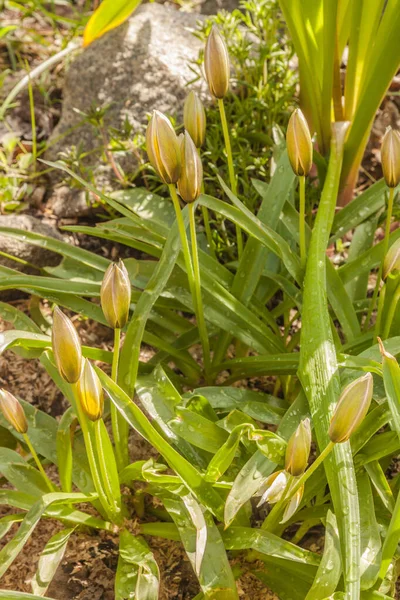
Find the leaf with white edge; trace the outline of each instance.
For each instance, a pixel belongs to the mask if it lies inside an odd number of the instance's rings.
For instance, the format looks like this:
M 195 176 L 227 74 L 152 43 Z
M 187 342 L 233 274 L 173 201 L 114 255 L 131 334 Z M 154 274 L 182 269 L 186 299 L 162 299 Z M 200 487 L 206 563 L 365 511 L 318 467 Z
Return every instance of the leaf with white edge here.
M 120 532 L 120 539 L 118 563 L 115 581 L 115 600 L 125 600 L 132 597 L 136 600 L 157 600 L 159 588 L 159 571 L 158 566 L 150 549 L 142 537 L 132 535 L 128 530 L 124 529 Z
M 61 531 L 52 536 L 41 553 L 39 559 L 38 568 L 31 582 L 32 589 L 33 593 L 38 595 L 43 596 L 47 590 L 64 555 L 70 536 L 74 532 L 75 528 L 69 528 Z

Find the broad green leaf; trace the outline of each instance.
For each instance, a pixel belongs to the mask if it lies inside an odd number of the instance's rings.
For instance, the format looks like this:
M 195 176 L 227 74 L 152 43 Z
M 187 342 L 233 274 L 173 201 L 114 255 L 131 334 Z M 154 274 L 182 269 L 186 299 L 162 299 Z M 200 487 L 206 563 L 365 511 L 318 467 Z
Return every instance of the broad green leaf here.
M 16 489 L 37 497 L 41 497 L 44 493 L 48 493 L 48 487 L 45 479 L 38 469 L 32 466 L 22 458 L 22 456 L 13 450 L 6 448 L 0 448 L 0 472 Z
M 361 500 L 360 506 L 361 544 L 361 562 L 360 566 L 361 572 L 361 588 L 367 590 L 373 586 L 377 578 L 381 561 L 381 539 L 378 524 L 376 520 L 374 502 L 369 478 L 365 470 L 361 470 L 357 475 L 357 484 L 359 496 Z
M 74 429 L 77 423 L 77 418 L 70 406 L 62 416 L 59 423 L 57 432 L 56 441 L 58 468 L 62 491 L 68 493 L 72 491 L 72 468 L 73 462 L 72 441 L 74 434 Z
M 70 536 L 74 532 L 74 528 L 71 528 L 60 531 L 50 538 L 40 556 L 37 570 L 31 582 L 32 589 L 33 593 L 43 597 L 47 590 L 64 555 Z
M 227 439 L 228 435 L 226 431 L 208 419 L 183 407 L 177 407 L 175 410 L 176 417 L 168 422 L 168 426 L 178 435 L 193 445 L 202 449 L 213 453 L 217 452 Z
M 109 395 L 111 400 L 128 423 L 161 454 L 187 487 L 191 490 L 195 497 L 216 516 L 222 520 L 222 500 L 218 494 L 209 483 L 205 481 L 198 470 L 165 441 L 148 420 L 136 404 L 132 402 L 122 389 L 116 384 L 100 369 L 96 369 L 104 388 Z
M 326 518 L 324 549 L 320 564 L 314 581 L 305 599 L 306 600 L 321 600 L 325 599 L 327 594 L 334 593 L 339 582 L 341 574 L 340 542 L 336 518 L 332 512 L 328 511 Z
M 142 537 L 134 536 L 127 529 L 122 529 L 120 533 L 119 555 L 115 583 L 115 600 L 124 600 L 128 598 L 134 598 L 137 600 L 157 600 L 159 587 L 159 570 L 157 564 L 151 551 Z
M 0 302 L 0 314 L 1 318 L 8 322 L 12 323 L 17 330 L 24 330 L 29 332 L 41 334 L 42 333 L 39 327 L 24 313 L 12 305 L 4 302 Z
M 265 571 L 256 570 L 252 572 L 264 585 L 275 592 L 279 600 L 304 600 L 311 584 L 306 582 L 296 574 L 291 573 L 289 569 L 282 568 L 282 566 L 276 568 L 274 565 L 269 566 L 267 561 Z M 286 561 L 288 566 L 292 563 Z
M 366 470 L 375 489 L 389 513 L 392 514 L 394 509 L 394 500 L 393 493 L 387 480 L 384 472 L 379 462 L 377 461 L 373 461 L 365 465 L 365 470 Z
M 245 426 L 241 425 L 233 429 L 226 441 L 213 456 L 207 468 L 205 478 L 207 481 L 214 482 L 218 480 L 225 472 L 229 467 L 233 460 L 238 449 L 239 445 Z
M 87 46 L 107 32 L 119 26 L 128 18 L 141 2 L 141 0 L 104 0 L 94 12 L 91 16 L 85 28 L 83 38 L 83 45 Z

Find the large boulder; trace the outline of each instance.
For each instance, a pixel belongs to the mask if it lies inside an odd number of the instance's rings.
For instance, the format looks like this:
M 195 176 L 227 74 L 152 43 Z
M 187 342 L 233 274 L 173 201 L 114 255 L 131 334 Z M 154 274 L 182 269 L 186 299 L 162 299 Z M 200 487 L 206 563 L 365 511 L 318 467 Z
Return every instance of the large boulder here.
M 111 168 L 101 168 L 101 160 L 103 141 L 93 126 L 87 123 L 82 124 L 82 113 L 88 113 L 95 107 L 109 106 L 104 118 L 106 129 L 113 128 L 121 130 L 126 119 L 132 127 L 132 134 L 143 132 L 147 123 L 147 115 L 155 108 L 180 119 L 184 101 L 189 89 L 195 88 L 202 93 L 206 90 L 203 80 L 187 86 L 195 78 L 190 63 L 198 58 L 201 42 L 193 35 L 199 15 L 185 13 L 157 3 L 141 5 L 128 21 L 94 42 L 77 56 L 69 68 L 66 78 L 61 119 L 50 140 L 46 158 L 53 160 L 73 146 L 80 146 L 85 153 L 90 152 L 85 163 L 96 167 L 95 179 L 98 186 L 102 187 L 117 182 Z M 135 161 L 133 154 L 123 157 L 117 156 L 124 169 L 134 169 Z

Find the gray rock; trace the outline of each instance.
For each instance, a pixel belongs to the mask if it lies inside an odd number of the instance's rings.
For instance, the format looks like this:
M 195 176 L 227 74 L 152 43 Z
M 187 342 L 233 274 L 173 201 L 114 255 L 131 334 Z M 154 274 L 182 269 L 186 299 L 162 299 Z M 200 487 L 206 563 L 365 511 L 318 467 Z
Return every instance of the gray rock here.
M 55 186 L 47 202 L 47 206 L 54 215 L 59 218 L 72 218 L 88 216 L 92 212 L 90 200 L 84 190 L 72 189 L 68 185 Z
M 0 251 L 21 259 L 38 267 L 53 266 L 57 265 L 61 260 L 61 256 L 38 246 L 35 246 L 24 241 L 15 239 L 0 232 Z M 11 215 L 9 216 L 0 216 L 0 227 L 8 227 L 37 233 L 55 238 L 61 240 L 63 239 L 60 233 L 52 226 L 43 222 L 36 218 L 29 215 Z M 15 269 L 34 274 L 38 274 L 37 270 L 23 266 L 14 261 L 3 256 L 0 256 L 0 264 Z
M 73 60 L 66 77 L 61 120 L 52 135 L 46 157 L 53 160 L 73 146 L 80 146 L 86 152 L 98 151 L 90 155 L 86 162 L 93 165 L 99 165 L 102 141 L 92 126 L 86 123 L 80 126 L 82 116 L 79 111 L 88 113 L 93 105 L 98 107 L 110 105 L 104 119 L 106 127 L 121 129 L 127 119 L 133 128 L 133 134 L 144 131 L 147 121 L 147 115 L 155 108 L 180 119 L 184 101 L 189 89 L 194 88 L 202 93 L 206 89 L 203 80 L 187 86 L 195 78 L 190 63 L 198 58 L 201 42 L 193 35 L 199 15 L 178 11 L 163 5 L 152 3 L 140 6 L 128 21 L 94 42 Z M 116 179 L 111 170 L 96 169 L 96 183 L 102 187 L 107 187 L 107 177 L 116 184 Z M 135 159 L 131 155 L 128 162 L 117 155 L 124 169 L 134 169 Z M 59 141 L 55 141 L 59 136 L 63 136 Z
M 202 14 L 207 15 L 212 15 L 222 10 L 225 10 L 231 12 L 234 10 L 239 8 L 239 0 L 203 0 L 197 8 Z

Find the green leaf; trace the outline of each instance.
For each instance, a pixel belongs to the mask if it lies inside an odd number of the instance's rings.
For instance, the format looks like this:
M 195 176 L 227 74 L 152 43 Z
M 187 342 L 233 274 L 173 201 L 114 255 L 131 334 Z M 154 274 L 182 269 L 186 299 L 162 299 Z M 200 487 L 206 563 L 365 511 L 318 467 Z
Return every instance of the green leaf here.
M 10 323 L 14 325 L 15 329 L 24 330 L 29 332 L 41 334 L 42 333 L 39 327 L 24 313 L 12 305 L 4 302 L 0 302 L 0 314 L 1 318 Z
M 107 32 L 121 25 L 131 14 L 141 2 L 141 0 L 103 0 L 99 7 L 93 13 L 85 27 L 83 39 L 83 45 L 87 46 Z
M 193 445 L 209 452 L 216 453 L 229 437 L 226 431 L 208 419 L 183 407 L 177 407 L 175 410 L 176 417 L 168 422 L 168 426 L 178 435 Z
M 379 528 L 376 519 L 374 502 L 369 478 L 365 470 L 361 470 L 357 476 L 357 484 L 359 496 L 362 500 L 360 504 L 361 545 L 361 562 L 360 566 L 361 572 L 361 588 L 367 590 L 373 586 L 377 578 L 381 561 L 381 540 Z
M 158 566 L 151 551 L 142 537 L 134 536 L 127 529 L 122 529 L 120 533 L 119 555 L 115 583 L 115 600 L 124 600 L 128 598 L 133 598 L 136 600 L 157 600 L 159 587 L 159 571 Z
M 326 519 L 325 530 L 325 536 L 324 549 L 320 564 L 313 584 L 304 600 L 321 600 L 325 599 L 327 594 L 331 594 L 335 591 L 340 579 L 342 569 L 341 565 L 340 550 L 340 542 L 336 518 L 332 512 L 328 511 Z
M 39 497 L 48 492 L 48 486 L 45 479 L 38 469 L 32 466 L 22 458 L 22 456 L 13 450 L 6 448 L 0 448 L 0 472 L 16 489 L 27 493 L 35 497 Z
M 3 600 L 55 600 L 44 596 L 40 596 L 27 593 L 11 591 L 9 590 L 0 590 L 0 599 Z
M 73 463 L 72 440 L 74 433 L 74 429 L 78 419 L 70 406 L 62 416 L 59 423 L 56 440 L 58 468 L 62 491 L 68 493 L 72 491 L 72 467 Z
M 391 413 L 394 427 L 400 439 L 400 368 L 396 359 L 396 358 L 387 352 L 382 344 L 381 350 L 382 354 L 383 372 L 383 379 L 388 403 Z
M 34 594 L 43 597 L 49 586 L 61 561 L 62 561 L 70 536 L 74 532 L 75 528 L 71 528 L 60 531 L 50 538 L 40 556 L 37 570 L 31 582 L 32 590 Z

